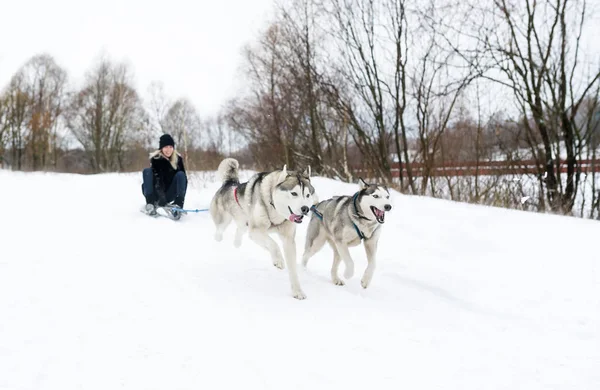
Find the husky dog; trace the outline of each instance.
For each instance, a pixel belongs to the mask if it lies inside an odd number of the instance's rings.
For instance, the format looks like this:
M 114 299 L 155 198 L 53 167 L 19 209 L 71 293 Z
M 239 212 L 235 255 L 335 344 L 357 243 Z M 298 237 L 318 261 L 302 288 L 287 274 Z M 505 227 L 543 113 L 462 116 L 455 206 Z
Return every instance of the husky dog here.
M 392 207 L 389 202 L 390 194 L 387 187 L 375 184 L 368 184 L 361 178 L 359 182 L 359 191 L 352 196 L 337 196 L 323 201 L 312 207 L 313 215 L 309 223 L 306 238 L 305 249 L 302 262 L 305 268 L 309 259 L 322 248 L 327 241 L 333 250 L 334 254 L 331 276 L 333 283 L 337 285 L 345 285 L 338 275 L 338 270 L 341 259 L 345 264 L 344 278 L 349 279 L 354 275 L 354 264 L 348 248 L 364 243 L 368 265 L 361 281 L 362 288 L 367 288 L 371 282 L 376 264 L 376 255 L 377 245 L 381 232 L 381 227 L 385 220 L 385 212 L 390 211 Z
M 223 183 L 212 199 L 210 207 L 210 214 L 216 226 L 215 240 L 221 241 L 225 230 L 233 219 L 237 226 L 234 242 L 235 248 L 241 245 L 243 235 L 247 231 L 251 239 L 270 253 L 274 265 L 283 270 L 284 264 L 280 249 L 276 242 L 268 235 L 272 232 L 277 232 L 282 240 L 293 296 L 298 299 L 307 298 L 302 290 L 298 279 L 295 241 L 296 225 L 302 223 L 304 216 L 308 214 L 313 201 L 315 191 L 310 181 L 310 167 L 302 173 L 287 170 L 285 164 L 282 170 L 254 174 L 247 182 L 240 183 L 238 173 L 239 163 L 236 159 L 226 158 L 219 164 L 218 173 Z

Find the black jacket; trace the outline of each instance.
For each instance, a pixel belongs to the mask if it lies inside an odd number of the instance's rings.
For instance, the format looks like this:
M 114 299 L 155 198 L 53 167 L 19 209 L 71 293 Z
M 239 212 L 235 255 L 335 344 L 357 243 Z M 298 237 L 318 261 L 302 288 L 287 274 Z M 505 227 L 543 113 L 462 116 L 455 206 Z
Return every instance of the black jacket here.
M 158 150 L 150 155 L 150 161 L 153 172 L 154 180 L 154 188 L 159 200 L 160 198 L 164 199 L 165 195 L 171 184 L 176 173 L 180 171 L 185 172 L 182 156 L 175 151 L 173 153 L 170 159 L 168 159 Z

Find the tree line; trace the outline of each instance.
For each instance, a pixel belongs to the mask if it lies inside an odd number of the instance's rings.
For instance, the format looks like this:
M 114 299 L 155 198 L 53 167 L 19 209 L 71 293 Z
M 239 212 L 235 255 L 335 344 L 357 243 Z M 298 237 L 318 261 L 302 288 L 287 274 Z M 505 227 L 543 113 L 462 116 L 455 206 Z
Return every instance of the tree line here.
M 70 88 L 67 72 L 48 53 L 34 56 L 18 69 L 0 95 L 0 164 L 19 170 L 45 170 L 82 173 L 123 172 L 138 170 L 147 163 L 148 149 L 156 149 L 159 135 L 166 132 L 172 134 L 188 165 L 192 169 L 214 165 L 214 156 L 228 150 L 226 143 L 228 137 L 221 123 L 215 119 L 201 119 L 193 104 L 186 98 L 172 100 L 167 97 L 161 82 L 153 82 L 148 89 L 146 99 L 134 88 L 134 76 L 129 66 L 100 57 L 87 73 L 80 88 Z
M 353 181 L 357 173 L 394 185 L 406 193 L 423 194 L 524 208 L 523 198 L 528 197 L 526 208 L 569 214 L 598 215 L 597 175 L 582 170 L 580 160 L 597 159 L 599 124 L 600 63 L 593 51 L 584 50 L 592 38 L 587 27 L 598 21 L 586 0 L 490 0 L 483 2 L 432 0 L 292 0 L 279 4 L 277 15 L 258 41 L 247 46 L 243 66 L 249 86 L 247 93 L 231 100 L 224 116 L 231 127 L 244 136 L 256 163 L 265 168 L 287 165 L 311 166 L 318 174 Z M 509 164 L 532 159 L 537 162 L 537 172 L 520 181 L 520 196 L 497 192 L 506 178 L 477 176 L 467 178 L 431 176 L 434 167 L 449 163 L 503 160 Z M 411 168 L 416 162 L 427 167 L 416 175 Z M 406 173 L 393 177 L 397 168 Z
M 235 154 L 246 168 L 261 170 L 277 168 L 285 164 L 296 169 L 309 165 L 316 174 L 351 182 L 362 176 L 388 184 L 405 193 L 436 196 L 477 203 L 598 218 L 600 206 L 597 176 L 583 162 L 596 161 L 600 139 L 600 62 L 589 46 L 592 39 L 588 27 L 599 21 L 593 7 L 584 0 L 503 0 L 471 1 L 435 0 L 288 0 L 277 3 L 277 11 L 258 38 L 245 47 L 240 68 L 244 76 L 244 91 L 232 98 L 214 118 L 201 118 L 189 100 L 167 100 L 159 83 L 153 84 L 144 100 L 132 85 L 132 72 L 124 65 L 101 59 L 87 73 L 81 89 L 68 90 L 66 72 L 48 55 L 36 55 L 19 70 L 0 94 L 0 155 L 13 169 L 100 172 L 137 170 L 145 161 L 147 152 L 160 132 L 172 133 L 192 169 L 214 169 L 222 156 Z M 536 161 L 535 174 L 439 176 L 439 166 L 503 161 L 516 168 L 524 161 Z

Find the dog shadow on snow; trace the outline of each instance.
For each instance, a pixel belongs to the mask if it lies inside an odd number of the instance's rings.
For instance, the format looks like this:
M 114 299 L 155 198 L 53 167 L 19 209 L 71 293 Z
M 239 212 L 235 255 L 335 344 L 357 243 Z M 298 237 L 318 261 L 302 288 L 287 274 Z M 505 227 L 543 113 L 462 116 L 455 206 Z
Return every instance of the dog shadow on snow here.
M 422 281 L 413 279 L 408 277 L 389 272 L 382 275 L 382 277 L 394 280 L 403 286 L 416 289 L 430 294 L 451 305 L 466 311 L 479 315 L 495 317 L 501 319 L 508 319 L 513 320 L 517 318 L 509 314 L 490 310 L 461 298 L 440 287 L 426 283 Z
M 378 301 L 383 301 L 392 300 L 396 303 L 402 300 L 403 296 L 398 289 L 404 287 L 417 290 L 427 295 L 433 296 L 440 301 L 462 310 L 470 312 L 474 314 L 493 317 L 501 319 L 516 319 L 512 315 L 487 309 L 455 295 L 443 288 L 418 280 L 391 272 L 384 272 L 379 275 L 378 279 L 380 283 L 375 282 L 369 289 L 363 289 L 360 284 L 359 278 L 354 277 L 346 282 L 345 286 L 337 286 L 332 283 L 328 273 L 323 274 L 322 270 L 307 269 L 300 266 L 301 274 L 305 281 L 310 281 L 310 288 L 314 288 L 318 286 L 324 284 L 333 290 L 348 294 Z

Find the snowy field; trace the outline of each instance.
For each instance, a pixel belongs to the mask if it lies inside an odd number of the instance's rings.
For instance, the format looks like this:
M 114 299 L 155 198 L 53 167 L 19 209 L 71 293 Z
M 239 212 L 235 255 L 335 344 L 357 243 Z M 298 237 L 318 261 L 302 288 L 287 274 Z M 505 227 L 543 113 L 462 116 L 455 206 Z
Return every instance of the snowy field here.
M 4 206 L 0 239 L 0 390 L 52 390 L 299 389 L 416 389 L 599 390 L 600 380 L 600 223 L 595 221 L 522 212 L 393 194 L 393 210 L 387 215 L 378 255 L 378 265 L 370 289 L 362 290 L 359 282 L 367 262 L 362 247 L 350 249 L 356 263 L 356 275 L 341 288 L 329 282 L 332 251 L 327 246 L 310 261 L 307 271 L 300 268 L 300 281 L 308 298 L 302 302 L 292 298 L 287 273 L 273 267 L 267 253 L 246 237 L 241 249 L 233 248 L 233 225 L 221 243 L 214 242 L 212 221 L 207 213 L 191 214 L 176 222 L 163 218 L 153 219 L 142 214 L 141 174 L 108 174 L 92 176 L 0 171 L 0 201 Z M 219 183 L 201 178 L 191 181 L 185 208 L 206 208 Z M 354 194 L 357 186 L 314 177 L 313 182 L 321 200 L 336 194 Z M 300 261 L 307 221 L 298 227 L 297 250 Z

